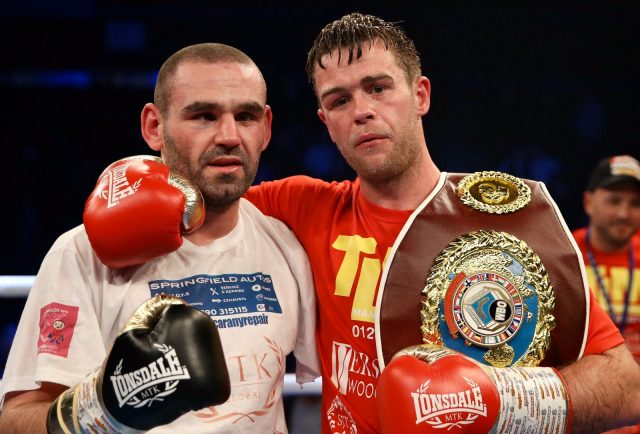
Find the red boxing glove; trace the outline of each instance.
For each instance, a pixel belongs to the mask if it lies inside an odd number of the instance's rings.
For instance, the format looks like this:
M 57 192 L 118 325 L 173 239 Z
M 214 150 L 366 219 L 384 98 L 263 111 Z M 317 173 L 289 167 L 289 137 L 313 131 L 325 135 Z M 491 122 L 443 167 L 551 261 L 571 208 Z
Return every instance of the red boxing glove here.
M 134 156 L 117 161 L 106 168 L 99 178 L 96 186 L 86 202 L 83 217 L 85 228 L 90 242 L 99 259 L 106 265 L 113 268 L 121 268 L 144 263 L 150 259 L 170 253 L 182 245 L 182 235 L 194 231 L 203 223 L 205 215 L 204 202 L 201 193 L 193 183 L 163 164 L 161 158 L 150 156 Z
M 463 355 L 447 348 L 427 345 L 420 345 L 400 351 L 390 362 L 382 372 L 377 386 L 376 399 L 382 434 L 433 433 L 471 433 L 475 434 L 539 432 L 566 433 L 570 424 L 570 402 L 567 390 L 560 375 L 551 368 L 496 368 L 482 365 Z

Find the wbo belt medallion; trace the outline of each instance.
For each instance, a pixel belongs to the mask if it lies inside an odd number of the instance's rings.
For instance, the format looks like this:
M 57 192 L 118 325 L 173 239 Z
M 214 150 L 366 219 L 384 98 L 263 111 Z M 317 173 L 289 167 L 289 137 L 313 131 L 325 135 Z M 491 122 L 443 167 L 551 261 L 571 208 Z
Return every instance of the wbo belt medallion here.
M 421 315 L 423 343 L 442 345 L 460 352 L 478 361 L 498 367 L 517 366 L 537 366 L 544 357 L 550 345 L 550 333 L 556 323 L 552 313 L 555 301 L 549 278 L 539 257 L 525 242 L 505 232 L 489 231 L 476 231 L 461 236 L 451 242 L 436 258 L 423 291 L 427 298 L 422 303 Z
M 476 210 L 493 214 L 500 214 L 511 213 L 520 210 L 531 201 L 531 189 L 520 179 L 516 177 L 505 173 L 494 171 L 483 171 L 468 175 L 461 179 L 456 188 L 456 192 L 464 204 Z

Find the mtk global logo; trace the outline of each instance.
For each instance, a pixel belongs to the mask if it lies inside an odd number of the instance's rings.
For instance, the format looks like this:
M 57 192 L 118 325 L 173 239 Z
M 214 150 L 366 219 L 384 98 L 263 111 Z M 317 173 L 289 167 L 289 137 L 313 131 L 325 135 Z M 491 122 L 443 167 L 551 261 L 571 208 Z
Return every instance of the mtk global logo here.
M 181 365 L 174 348 L 167 345 L 153 344 L 164 354 L 144 367 L 128 373 L 121 373 L 123 360 L 122 358 L 110 378 L 120 407 L 127 405 L 137 408 L 146 405 L 150 405 L 155 400 L 174 393 L 180 380 L 191 378 L 185 365 Z M 164 382 L 164 389 L 159 388 Z

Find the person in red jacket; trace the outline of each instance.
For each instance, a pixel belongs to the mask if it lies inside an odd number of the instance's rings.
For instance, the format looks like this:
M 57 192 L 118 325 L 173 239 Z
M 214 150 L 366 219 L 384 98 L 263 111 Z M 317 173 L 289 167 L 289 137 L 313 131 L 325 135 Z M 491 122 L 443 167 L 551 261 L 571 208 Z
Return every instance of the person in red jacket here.
M 638 231 L 640 227 L 640 163 L 628 154 L 603 158 L 593 170 L 583 197 L 584 209 L 590 220 L 587 227 L 576 229 L 573 234 L 582 254 L 590 287 L 594 290 L 597 300 L 618 327 L 636 360 L 640 364 L 640 235 Z M 613 431 L 617 433 L 640 433 L 640 425 Z

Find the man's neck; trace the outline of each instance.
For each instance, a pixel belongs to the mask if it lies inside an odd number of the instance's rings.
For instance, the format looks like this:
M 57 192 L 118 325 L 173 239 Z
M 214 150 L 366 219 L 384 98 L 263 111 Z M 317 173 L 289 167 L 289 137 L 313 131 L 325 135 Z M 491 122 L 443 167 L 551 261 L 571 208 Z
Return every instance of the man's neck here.
M 239 200 L 227 207 L 213 210 L 207 209 L 205 220 L 202 226 L 194 232 L 185 236 L 189 241 L 196 245 L 207 245 L 220 238 L 224 237 L 232 231 L 238 223 L 239 215 Z
M 419 163 L 413 166 L 401 176 L 382 182 L 369 181 L 361 178 L 360 180 L 362 193 L 368 201 L 378 206 L 390 209 L 401 210 L 415 210 L 433 190 L 437 184 L 441 173 L 427 153 L 426 157 L 421 159 Z

